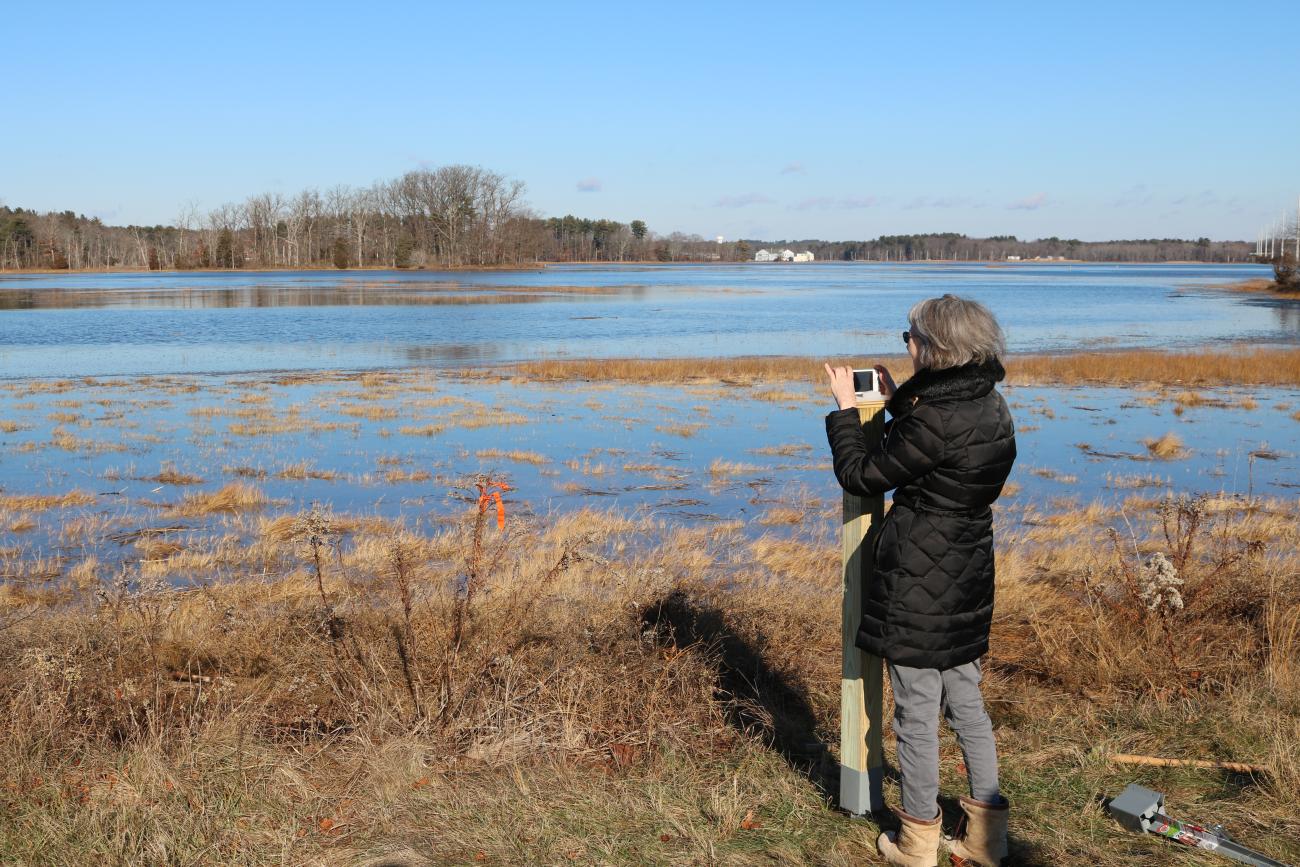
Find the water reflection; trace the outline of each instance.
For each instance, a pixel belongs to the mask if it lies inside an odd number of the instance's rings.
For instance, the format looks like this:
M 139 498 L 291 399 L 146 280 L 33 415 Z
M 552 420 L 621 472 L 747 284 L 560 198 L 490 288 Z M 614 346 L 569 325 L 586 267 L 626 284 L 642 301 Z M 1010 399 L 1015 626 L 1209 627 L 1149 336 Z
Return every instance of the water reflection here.
M 417 364 L 477 361 L 493 360 L 501 358 L 501 347 L 490 342 L 477 344 L 435 344 L 401 347 L 394 355 L 409 364 Z
M 897 354 L 908 308 L 923 298 L 951 292 L 979 299 L 999 315 L 1013 352 L 1066 351 L 1087 347 L 1192 347 L 1225 340 L 1294 343 L 1300 336 L 1300 302 L 1214 288 L 1269 273 L 1257 266 L 1041 266 L 828 264 L 812 267 L 770 268 L 751 264 L 631 267 L 563 266 L 527 271 L 475 272 L 337 272 L 0 275 L 0 377 L 233 372 L 237 371 L 338 369 L 558 357 L 637 357 Z
M 510 304 L 573 300 L 592 295 L 641 295 L 646 291 L 644 286 L 602 288 L 595 291 L 589 287 L 479 287 L 456 284 L 431 284 L 417 287 L 370 284 L 342 285 L 333 286 L 294 287 L 264 286 L 202 288 L 96 289 L 78 290 L 68 289 L 0 288 L 0 311 L 116 308 L 129 309 L 217 309 L 248 308 Z

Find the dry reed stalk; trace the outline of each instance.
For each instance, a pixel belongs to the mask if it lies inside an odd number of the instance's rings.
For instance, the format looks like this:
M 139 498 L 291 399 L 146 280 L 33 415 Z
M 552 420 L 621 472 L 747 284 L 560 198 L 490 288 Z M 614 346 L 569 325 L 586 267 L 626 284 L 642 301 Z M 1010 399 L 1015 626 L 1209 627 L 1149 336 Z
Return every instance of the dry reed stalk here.
M 1107 756 L 1107 760 L 1113 763 L 1142 765 L 1157 767 L 1188 767 L 1201 769 L 1224 770 L 1247 774 L 1266 774 L 1270 770 L 1263 766 L 1237 762 L 1168 758 L 1127 754 L 1112 754 Z

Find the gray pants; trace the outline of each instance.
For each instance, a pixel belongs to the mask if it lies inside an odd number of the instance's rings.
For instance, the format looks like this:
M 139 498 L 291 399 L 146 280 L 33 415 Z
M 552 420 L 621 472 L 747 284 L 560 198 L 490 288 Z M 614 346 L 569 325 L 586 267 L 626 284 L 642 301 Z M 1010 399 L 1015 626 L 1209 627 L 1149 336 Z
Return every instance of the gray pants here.
M 894 724 L 904 812 L 918 819 L 929 820 L 938 816 L 939 768 L 939 716 L 941 711 L 958 738 L 968 772 L 971 798 L 990 803 L 1000 803 L 996 746 L 991 725 L 979 687 L 981 678 L 980 663 L 976 661 L 945 670 L 908 667 L 889 663 L 888 668 L 895 704 Z

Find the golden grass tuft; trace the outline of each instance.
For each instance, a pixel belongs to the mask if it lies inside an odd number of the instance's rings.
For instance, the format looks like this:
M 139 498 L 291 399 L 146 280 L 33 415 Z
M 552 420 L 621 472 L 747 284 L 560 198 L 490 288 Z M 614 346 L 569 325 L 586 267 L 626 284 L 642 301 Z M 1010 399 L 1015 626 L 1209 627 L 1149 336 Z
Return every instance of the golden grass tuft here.
M 769 509 L 760 516 L 759 523 L 766 526 L 785 526 L 798 525 L 811 518 L 815 519 L 804 510 L 790 507 L 774 507 Z
M 427 470 L 420 469 L 416 470 L 409 470 L 401 468 L 395 468 L 387 471 L 384 477 L 388 483 L 399 483 L 420 482 L 427 481 L 432 478 L 432 474 Z
M 339 474 L 333 470 L 324 470 L 318 469 L 309 461 L 300 461 L 295 463 L 285 465 L 275 474 L 275 478 L 299 481 L 311 479 L 320 480 L 335 480 Z
M 346 404 L 339 407 L 339 412 L 344 415 L 372 420 L 381 420 L 397 418 L 399 414 L 397 410 L 390 407 L 371 405 Z
M 763 389 L 751 393 L 749 397 L 756 400 L 773 403 L 790 404 L 800 404 L 808 400 L 810 395 L 803 392 L 796 392 L 784 389 Z
M 731 477 L 741 475 L 746 475 L 760 472 L 762 468 L 757 466 L 740 462 L 733 462 L 722 459 L 716 459 L 708 466 L 708 472 L 715 477 Z
M 447 426 L 443 424 L 427 424 L 425 425 L 411 425 L 398 427 L 399 433 L 409 436 L 421 436 L 430 437 L 441 433 L 445 430 Z
M 37 512 L 55 509 L 89 505 L 97 501 L 94 494 L 76 489 L 62 494 L 0 494 L 0 512 Z
M 172 510 L 172 514 L 179 516 L 192 517 L 222 513 L 235 513 L 257 509 L 267 504 L 268 500 L 259 488 L 243 482 L 231 482 L 214 491 L 206 492 L 199 492 L 186 496 L 182 502 Z
M 669 424 L 656 425 L 655 430 L 659 432 L 685 438 L 691 438 L 702 429 L 706 426 L 698 423 L 667 423 Z
M 537 452 L 516 449 L 512 450 L 504 450 L 496 448 L 476 450 L 474 454 L 477 458 L 485 460 L 506 460 L 521 463 L 526 463 L 536 466 L 541 466 L 549 462 L 549 458 Z
M 751 454 L 763 456 L 781 456 L 790 457 L 804 454 L 813 450 L 813 446 L 806 443 L 789 443 L 772 446 L 748 449 Z
M 610 474 L 613 470 L 612 466 L 599 462 L 594 462 L 589 458 L 584 457 L 580 460 L 576 458 L 565 461 L 564 464 L 568 469 L 585 475 L 596 476 L 602 476 Z
M 1163 460 L 1171 460 L 1186 457 L 1189 453 L 1180 438 L 1171 431 L 1159 437 L 1143 439 L 1143 443 L 1152 457 Z
M 180 486 L 203 484 L 205 480 L 199 476 L 179 471 L 173 466 L 168 464 L 163 466 L 159 473 L 147 479 L 162 484 Z
M 147 561 L 159 561 L 168 559 L 185 550 L 185 546 L 175 540 L 167 539 L 151 534 L 143 537 L 135 543 L 135 548 L 140 554 L 140 559 Z

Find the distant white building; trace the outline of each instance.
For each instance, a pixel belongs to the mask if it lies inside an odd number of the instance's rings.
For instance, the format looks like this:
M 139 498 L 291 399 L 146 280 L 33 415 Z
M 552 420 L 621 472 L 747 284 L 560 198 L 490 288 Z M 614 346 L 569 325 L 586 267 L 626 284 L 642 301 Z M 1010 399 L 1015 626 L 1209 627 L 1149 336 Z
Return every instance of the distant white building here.
M 769 262 L 776 261 L 801 263 L 814 261 L 814 254 L 808 250 L 797 254 L 789 249 L 784 249 L 779 252 L 773 252 L 762 248 L 754 255 L 754 262 Z
M 1010 261 L 1014 262 L 1017 261 L 1021 261 L 1021 257 L 1017 255 L 1009 255 L 1006 257 L 1006 261 Z

